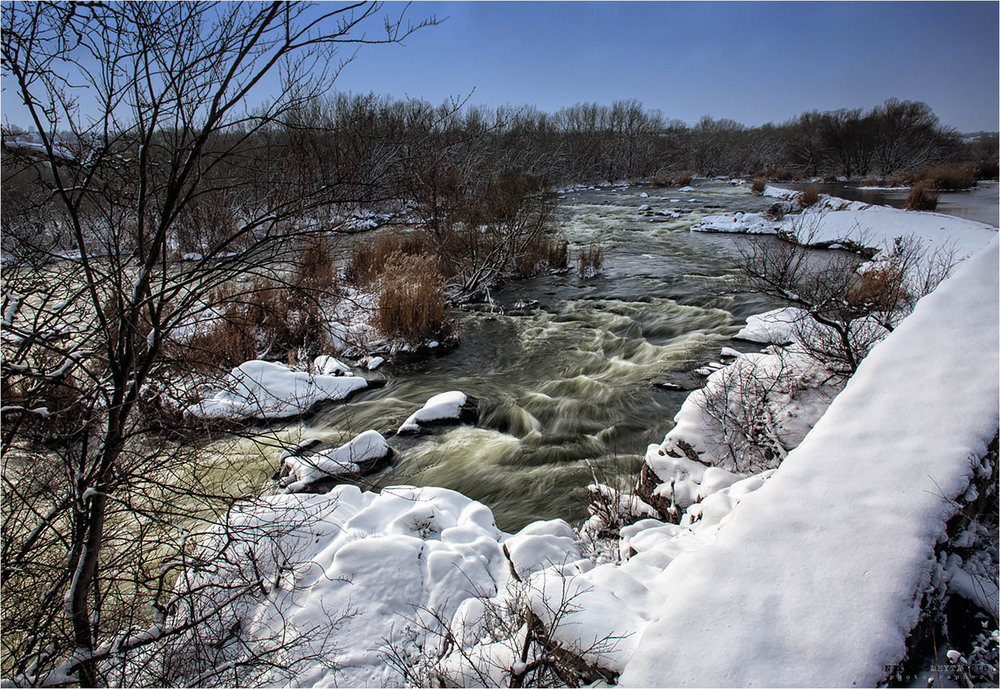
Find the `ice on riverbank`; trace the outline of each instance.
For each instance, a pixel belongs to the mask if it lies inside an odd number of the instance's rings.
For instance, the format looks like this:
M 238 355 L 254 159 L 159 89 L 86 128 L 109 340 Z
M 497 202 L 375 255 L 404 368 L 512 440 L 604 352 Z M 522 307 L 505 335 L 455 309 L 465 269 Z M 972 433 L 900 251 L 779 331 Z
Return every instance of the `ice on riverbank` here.
M 337 376 L 296 371 L 280 363 L 254 360 L 242 364 L 231 371 L 221 383 L 221 388 L 212 396 L 189 408 L 187 412 L 199 418 L 236 420 L 241 419 L 273 419 L 300 415 L 306 412 L 317 403 L 326 400 L 342 400 L 352 393 L 367 386 L 367 380 L 358 376 Z

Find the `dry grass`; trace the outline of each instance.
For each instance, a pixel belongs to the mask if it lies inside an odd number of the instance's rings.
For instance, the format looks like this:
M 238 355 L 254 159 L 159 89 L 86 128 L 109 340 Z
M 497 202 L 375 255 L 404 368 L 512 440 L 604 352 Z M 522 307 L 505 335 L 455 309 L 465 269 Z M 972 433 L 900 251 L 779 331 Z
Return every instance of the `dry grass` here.
M 578 274 L 580 278 L 589 278 L 600 274 L 603 266 L 603 259 L 601 247 L 593 245 L 581 251 L 578 263 Z
M 347 281 L 360 286 L 370 285 L 380 277 L 389 258 L 395 254 L 419 255 L 427 253 L 426 241 L 420 236 L 415 234 L 381 234 L 373 242 L 361 238 L 355 245 L 346 267 L 344 276 Z
M 403 340 L 411 344 L 419 344 L 428 340 L 443 338 L 451 332 L 452 324 L 446 301 L 443 279 L 434 259 L 426 255 L 411 255 L 400 251 L 391 255 L 386 262 L 384 271 L 378 281 L 378 309 L 374 323 L 381 332 L 388 337 Z
M 931 185 L 925 182 L 917 182 L 912 188 L 907 198 L 906 207 L 907 210 L 923 211 L 931 211 L 935 210 L 938 202 L 938 194 L 931 190 Z
M 766 178 L 762 177 L 756 177 L 752 183 L 751 189 L 753 193 L 760 195 L 765 191 L 767 184 Z
M 940 191 L 962 190 L 970 188 L 976 183 L 976 167 L 966 164 L 961 165 L 936 165 L 921 170 L 918 176 L 918 182 L 925 183 L 932 189 Z
M 542 235 L 533 240 L 520 255 L 515 258 L 513 270 L 514 275 L 518 277 L 529 277 L 545 270 L 565 270 L 568 266 L 568 241 L 560 237 L 549 235 Z
M 651 181 L 653 187 L 685 186 L 690 184 L 693 178 L 693 173 L 689 171 L 669 171 L 661 170 L 654 175 Z
M 809 184 L 802 192 L 798 199 L 799 206 L 804 209 L 815 205 L 819 199 L 819 188 L 817 184 Z

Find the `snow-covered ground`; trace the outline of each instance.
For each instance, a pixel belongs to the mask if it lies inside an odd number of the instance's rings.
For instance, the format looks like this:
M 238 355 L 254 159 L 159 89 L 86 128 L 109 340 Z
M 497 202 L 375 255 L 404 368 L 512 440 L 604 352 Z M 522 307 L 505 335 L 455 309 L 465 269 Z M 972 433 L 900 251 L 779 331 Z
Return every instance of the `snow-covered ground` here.
M 788 215 L 780 220 L 773 220 L 759 214 L 746 213 L 705 217 L 692 229 L 696 231 L 758 234 L 783 234 L 796 237 L 807 244 L 834 245 L 848 241 L 854 244 L 884 250 L 890 250 L 896 237 L 912 237 L 921 241 L 926 249 L 932 253 L 936 250 L 953 253 L 956 259 L 967 258 L 987 245 L 997 236 L 997 228 L 987 224 L 937 213 L 908 211 L 888 207 L 867 205 L 860 202 L 852 202 L 823 195 L 817 204 L 801 213 Z M 784 200 L 795 200 L 802 193 L 767 186 L 765 195 Z

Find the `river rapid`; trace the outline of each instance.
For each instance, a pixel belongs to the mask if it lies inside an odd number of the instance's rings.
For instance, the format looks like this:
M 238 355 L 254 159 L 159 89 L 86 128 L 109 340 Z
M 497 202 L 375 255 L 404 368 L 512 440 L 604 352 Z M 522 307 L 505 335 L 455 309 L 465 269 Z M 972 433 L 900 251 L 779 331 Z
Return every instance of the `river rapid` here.
M 734 261 L 745 238 L 689 232 L 692 225 L 707 214 L 762 210 L 774 202 L 724 182 L 703 181 L 688 192 L 639 186 L 587 189 L 560 194 L 557 227 L 569 240 L 571 261 L 587 246 L 601 246 L 604 259 L 603 273 L 585 280 L 572 271 L 508 283 L 492 292 L 492 304 L 468 305 L 452 311 L 462 340 L 457 348 L 434 357 L 379 368 L 387 383 L 313 416 L 291 435 L 339 442 L 368 429 L 392 430 L 434 394 L 456 389 L 481 400 L 479 425 L 444 428 L 427 437 L 390 439 L 397 454 L 390 469 L 374 478 L 372 487 L 403 483 L 453 488 L 491 507 L 501 530 L 515 530 L 532 521 L 557 517 L 578 521 L 586 516 L 586 486 L 596 476 L 609 484 L 635 474 L 648 443 L 661 442 L 687 392 L 667 390 L 655 383 L 672 378 L 698 385 L 699 378 L 689 372 L 715 360 L 748 314 L 774 307 L 757 296 L 739 292 Z

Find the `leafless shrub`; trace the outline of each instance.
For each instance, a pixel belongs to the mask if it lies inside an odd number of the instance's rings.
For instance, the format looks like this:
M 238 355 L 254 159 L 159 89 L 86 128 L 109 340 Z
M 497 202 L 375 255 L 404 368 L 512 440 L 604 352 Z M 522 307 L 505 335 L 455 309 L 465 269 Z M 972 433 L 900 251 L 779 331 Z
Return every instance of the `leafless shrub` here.
M 872 265 L 870 275 L 858 270 L 862 260 L 846 252 L 822 252 L 808 248 L 812 236 L 805 223 L 820 221 L 818 217 L 801 220 L 791 241 L 753 240 L 742 251 L 741 268 L 753 288 L 801 309 L 811 317 L 797 324 L 798 338 L 809 353 L 829 367 L 850 373 L 854 371 L 867 352 L 911 310 L 917 299 L 932 290 L 948 273 L 953 263 L 953 253 L 947 250 L 930 253 L 919 241 L 911 237 L 895 239 L 892 249 Z M 866 241 L 861 238 L 853 243 L 861 247 Z
M 762 177 L 756 177 L 752 183 L 751 189 L 753 193 L 760 195 L 765 191 L 767 184 L 766 178 Z
M 713 375 L 718 377 L 702 390 L 700 401 L 702 410 L 717 426 L 718 442 L 729 454 L 728 459 L 737 472 L 758 473 L 775 467 L 784 459 L 788 452 L 776 432 L 776 423 L 771 412 L 772 395 L 778 394 L 794 394 L 797 383 L 783 353 L 779 352 L 773 355 L 758 357 L 742 356 L 733 364 Z
M 381 332 L 391 338 L 398 338 L 412 344 L 445 337 L 451 331 L 451 320 L 447 307 L 442 278 L 433 259 L 425 255 L 409 255 L 398 252 L 388 258 L 378 284 L 378 307 L 375 323 Z
M 409 686 L 547 687 L 556 686 L 584 686 L 600 681 L 613 683 L 617 678 L 616 673 L 586 660 L 585 656 L 598 658 L 614 650 L 621 638 L 609 635 L 596 640 L 587 648 L 568 647 L 558 640 L 557 631 L 568 615 L 580 609 L 575 601 L 580 594 L 573 594 L 563 578 L 562 594 L 557 601 L 545 601 L 544 620 L 533 611 L 529 601 L 532 596 L 532 583 L 516 580 L 497 596 L 480 595 L 476 597 L 478 613 L 457 622 L 447 618 L 438 611 L 420 608 L 418 617 L 408 621 L 412 631 L 410 643 L 402 645 L 386 641 L 383 651 L 386 662 L 400 674 Z M 414 656 L 405 646 L 416 646 L 419 639 L 424 653 Z
M 911 188 L 906 201 L 906 209 L 913 211 L 932 211 L 936 209 L 938 201 L 938 194 L 930 190 L 932 186 L 925 182 L 919 182 Z

